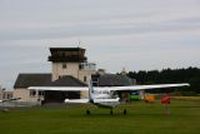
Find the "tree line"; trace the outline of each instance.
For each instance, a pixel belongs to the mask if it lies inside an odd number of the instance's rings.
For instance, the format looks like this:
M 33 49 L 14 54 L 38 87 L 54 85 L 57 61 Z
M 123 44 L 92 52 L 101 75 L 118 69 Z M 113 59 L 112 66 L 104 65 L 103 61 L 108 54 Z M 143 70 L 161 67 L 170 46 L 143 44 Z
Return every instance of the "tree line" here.
M 184 69 L 185 68 L 179 69 L 169 69 L 171 68 L 161 70 L 161 71 L 156 70 L 146 71 L 140 71 L 136 72 L 131 71 L 127 73 L 127 77 L 128 75 L 131 79 L 132 78 L 136 79 L 138 85 L 139 84 L 151 84 L 170 83 L 188 83 L 192 86 L 185 88 L 178 88 L 176 91 L 184 95 L 195 95 L 200 93 L 200 69 L 195 67 L 191 67 Z M 162 91 L 160 90 L 154 90 L 157 91 Z

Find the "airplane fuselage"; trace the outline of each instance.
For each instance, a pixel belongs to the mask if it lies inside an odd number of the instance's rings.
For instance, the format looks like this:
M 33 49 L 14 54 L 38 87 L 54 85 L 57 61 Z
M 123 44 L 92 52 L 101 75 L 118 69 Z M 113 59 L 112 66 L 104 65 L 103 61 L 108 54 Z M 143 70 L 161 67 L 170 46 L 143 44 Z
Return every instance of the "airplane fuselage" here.
M 114 108 L 120 104 L 120 103 L 119 99 L 121 98 L 118 98 L 114 99 L 94 99 L 92 103 L 95 105 L 99 106 L 100 107 L 110 108 Z
M 105 91 L 103 92 L 99 92 L 91 93 L 90 103 L 91 103 L 97 106 L 109 108 L 114 108 L 120 104 L 120 98 L 118 96 L 114 96 L 109 92 L 105 92 Z

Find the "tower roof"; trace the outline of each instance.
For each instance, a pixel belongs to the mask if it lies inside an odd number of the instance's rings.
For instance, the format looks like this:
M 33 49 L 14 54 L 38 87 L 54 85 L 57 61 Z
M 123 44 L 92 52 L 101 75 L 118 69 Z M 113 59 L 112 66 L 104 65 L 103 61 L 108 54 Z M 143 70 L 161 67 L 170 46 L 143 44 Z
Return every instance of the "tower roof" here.
M 68 52 L 73 51 L 85 51 L 85 49 L 84 48 L 76 47 L 52 47 L 50 48 L 49 48 L 51 53 L 57 51 L 70 51 Z
M 50 48 L 51 56 L 48 57 L 48 60 L 52 62 L 83 62 L 87 60 L 87 57 L 85 57 L 85 50 L 84 48 L 76 47 L 53 47 L 55 48 Z

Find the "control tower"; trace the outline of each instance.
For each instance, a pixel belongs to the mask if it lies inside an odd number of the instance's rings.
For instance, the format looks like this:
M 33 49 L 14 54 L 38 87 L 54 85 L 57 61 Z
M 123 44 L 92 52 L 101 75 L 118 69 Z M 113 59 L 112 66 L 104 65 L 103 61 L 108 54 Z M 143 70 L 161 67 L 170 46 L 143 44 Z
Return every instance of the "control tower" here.
M 76 47 L 71 48 L 67 47 L 68 48 L 63 47 L 65 48 L 50 48 L 50 53 L 52 54 L 48 57 L 48 61 L 52 62 L 52 81 L 54 81 L 65 76 L 72 76 L 87 84 L 91 79 L 91 75 L 95 73 L 96 69 L 96 64 L 92 63 L 88 63 L 87 58 L 86 56 L 85 58 L 85 50 L 84 48 Z

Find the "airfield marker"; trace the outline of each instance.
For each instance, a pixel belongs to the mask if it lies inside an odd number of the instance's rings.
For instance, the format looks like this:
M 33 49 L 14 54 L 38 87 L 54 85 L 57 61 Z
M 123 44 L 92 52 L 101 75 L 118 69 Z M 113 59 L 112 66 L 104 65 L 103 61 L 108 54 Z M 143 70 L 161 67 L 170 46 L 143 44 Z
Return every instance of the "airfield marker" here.
M 169 94 L 167 94 L 162 97 L 161 98 L 161 104 L 165 105 L 165 114 L 167 115 L 171 114 L 170 113 L 168 105 L 170 104 L 170 101 L 171 99 Z

